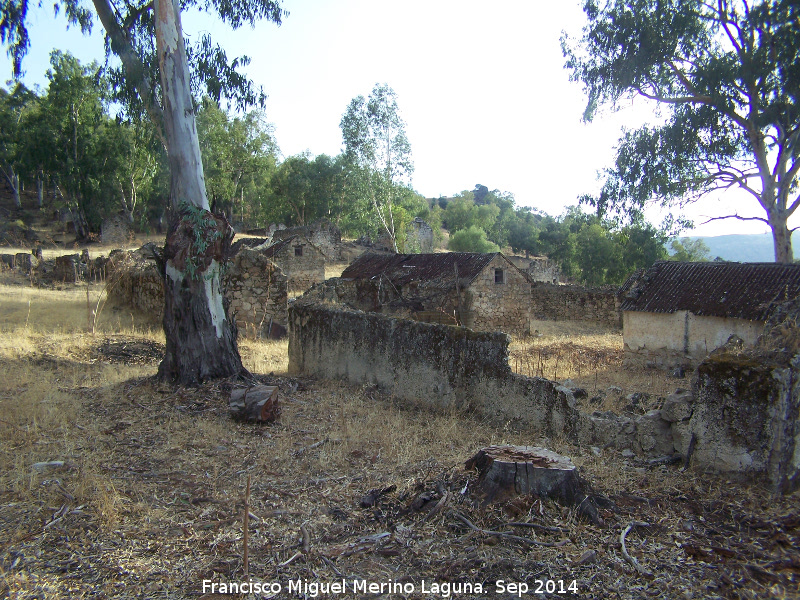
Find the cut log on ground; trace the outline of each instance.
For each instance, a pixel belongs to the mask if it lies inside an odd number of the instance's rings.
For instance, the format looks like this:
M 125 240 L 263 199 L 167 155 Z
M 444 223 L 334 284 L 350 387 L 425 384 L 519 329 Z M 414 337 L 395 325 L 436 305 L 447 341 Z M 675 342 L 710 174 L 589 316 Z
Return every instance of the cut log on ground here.
M 466 462 L 465 469 L 470 470 L 476 469 L 479 477 L 477 486 L 485 504 L 519 495 L 533 495 L 540 498 L 552 498 L 570 504 L 577 504 L 585 499 L 588 486 L 579 476 L 577 468 L 568 458 L 541 447 L 525 446 L 497 445 L 481 449 L 476 455 Z
M 278 401 L 278 387 L 261 385 L 252 387 L 235 389 L 231 392 L 229 404 L 231 418 L 260 422 L 274 422 L 279 416 L 281 411 Z

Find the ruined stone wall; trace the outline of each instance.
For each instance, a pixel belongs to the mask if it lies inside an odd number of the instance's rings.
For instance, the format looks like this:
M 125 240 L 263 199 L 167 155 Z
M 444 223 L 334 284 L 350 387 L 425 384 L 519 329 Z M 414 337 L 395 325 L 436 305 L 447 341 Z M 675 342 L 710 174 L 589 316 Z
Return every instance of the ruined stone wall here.
M 274 336 L 285 333 L 287 322 L 287 280 L 281 270 L 264 256 L 249 249 L 243 249 L 228 263 L 223 279 L 225 294 L 230 302 L 229 312 L 235 319 L 241 333 L 255 337 Z M 111 302 L 130 307 L 153 316 L 154 321 L 161 321 L 164 304 L 163 282 L 153 261 L 146 258 L 146 253 L 141 250 L 132 252 L 114 251 L 109 258 L 108 298 Z
M 585 321 L 594 322 L 615 327 L 621 327 L 620 305 L 616 297 L 616 288 L 589 288 L 573 285 L 558 285 L 538 282 L 533 284 L 531 298 L 531 313 L 533 319 L 561 321 Z
M 132 308 L 142 313 L 152 315 L 154 321 L 161 321 L 164 305 L 164 292 L 163 281 L 154 262 L 148 259 L 144 251 L 140 249 L 135 251 L 114 250 L 109 256 L 109 261 L 106 267 L 107 271 L 107 294 L 109 302 Z
M 406 230 L 406 237 L 403 249 L 404 253 L 429 253 L 433 252 L 434 244 L 434 233 L 432 227 L 421 218 L 417 217 L 411 221 Z
M 240 332 L 251 337 L 277 337 L 281 334 L 285 334 L 287 322 L 287 278 L 279 268 L 268 259 L 256 251 L 243 249 L 230 261 L 224 277 L 225 296 L 230 300 L 229 314 L 233 315 Z
M 692 391 L 680 390 L 666 399 L 661 408 L 640 416 L 620 416 L 609 412 L 579 413 L 572 391 L 550 380 L 513 375 L 508 364 L 508 338 L 505 334 L 480 332 L 344 310 L 303 301 L 296 301 L 289 310 L 289 373 L 347 380 L 353 383 L 379 385 L 396 398 L 440 409 L 469 409 L 497 423 L 512 423 L 533 428 L 545 436 L 565 435 L 575 444 L 628 449 L 644 457 L 689 457 L 694 467 L 762 478 L 778 491 L 785 492 L 800 488 L 800 355 L 787 364 L 780 364 L 740 355 L 719 355 L 709 358 L 698 368 Z
M 511 255 L 506 257 L 518 268 L 527 274 L 530 280 L 536 282 L 558 283 L 561 275 L 560 270 L 560 265 L 544 256 L 524 257 Z
M 315 284 L 325 280 L 325 255 L 314 245 L 308 242 L 303 237 L 299 237 L 275 254 L 272 259 L 288 277 L 288 291 L 294 293 L 303 292 Z
M 398 398 L 440 409 L 456 408 L 473 410 L 499 423 L 518 422 L 536 426 L 545 436 L 574 431 L 579 417 L 574 397 L 569 390 L 549 380 L 519 376 L 512 373 L 507 361 L 509 338 L 506 334 L 483 332 L 392 318 L 372 313 L 351 312 L 297 301 L 289 308 L 289 372 L 296 375 L 310 375 L 323 378 L 344 378 L 351 382 L 379 385 Z
M 101 224 L 101 238 L 103 243 L 109 245 L 126 246 L 135 240 L 135 234 L 132 226 L 122 215 L 117 215 L 104 219 Z
M 498 255 L 487 265 L 470 285 L 464 294 L 468 317 L 464 319 L 464 325 L 482 331 L 501 331 L 516 335 L 530 333 L 530 302 L 531 285 L 524 275 L 505 260 L 502 256 Z M 502 284 L 495 281 L 499 275 L 502 279 Z M 501 275 L 496 272 L 499 268 Z

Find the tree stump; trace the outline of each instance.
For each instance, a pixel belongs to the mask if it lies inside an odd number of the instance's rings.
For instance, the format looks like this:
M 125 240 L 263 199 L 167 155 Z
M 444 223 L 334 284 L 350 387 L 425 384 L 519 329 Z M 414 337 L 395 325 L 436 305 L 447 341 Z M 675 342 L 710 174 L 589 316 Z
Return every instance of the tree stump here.
M 241 420 L 247 420 L 259 422 L 273 422 L 279 417 L 281 410 L 278 401 L 278 387 L 261 385 L 252 387 L 235 389 L 231 392 L 229 406 L 231 417 Z
M 585 494 L 586 483 L 581 479 L 575 466 L 568 458 L 541 447 L 525 446 L 497 445 L 484 448 L 464 464 L 467 470 L 476 469 L 479 475 L 478 489 L 483 498 L 483 505 L 518 495 L 532 495 L 542 498 L 552 498 L 570 504 L 583 501 Z

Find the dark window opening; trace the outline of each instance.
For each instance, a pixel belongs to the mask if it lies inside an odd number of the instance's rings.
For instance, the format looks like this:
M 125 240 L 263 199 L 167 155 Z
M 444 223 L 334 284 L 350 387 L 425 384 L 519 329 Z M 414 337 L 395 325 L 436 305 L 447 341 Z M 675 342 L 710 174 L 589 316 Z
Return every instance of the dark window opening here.
M 500 268 L 496 268 L 494 271 L 494 278 L 495 284 L 504 284 L 504 270 Z
M 295 256 L 299 257 L 303 255 L 303 248 L 302 246 L 298 246 L 294 248 L 294 252 Z

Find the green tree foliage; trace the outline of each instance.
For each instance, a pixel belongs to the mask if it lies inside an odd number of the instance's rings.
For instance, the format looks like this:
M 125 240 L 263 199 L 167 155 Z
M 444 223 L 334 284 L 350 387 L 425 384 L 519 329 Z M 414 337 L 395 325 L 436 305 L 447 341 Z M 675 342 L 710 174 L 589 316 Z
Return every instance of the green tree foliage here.
M 265 185 L 276 169 L 278 148 L 274 138 L 272 125 L 267 122 L 263 110 L 252 110 L 239 117 L 232 117 L 220 108 L 218 103 L 208 97 L 203 97 L 197 115 L 197 125 L 207 193 L 216 212 L 224 212 L 232 223 L 237 212 L 241 222 L 245 221 L 245 214 L 252 217 L 259 204 L 258 198 L 250 196 L 256 188 L 255 182 Z
M 665 124 L 626 132 L 617 147 L 615 166 L 607 171 L 607 180 L 599 197 L 585 199 L 596 207 L 600 215 L 615 212 L 637 216 L 650 201 L 679 207 L 716 192 L 737 187 L 751 196 L 765 216 L 723 215 L 719 217 L 767 222 L 773 233 L 776 262 L 793 262 L 793 253 L 787 220 L 800 206 L 800 6 L 795 0 L 723 0 L 712 2 L 677 0 L 586 0 L 583 7 L 588 19 L 580 41 L 561 40 L 572 78 L 583 82 L 589 102 L 584 116 L 588 120 L 603 103 L 615 107 L 635 96 L 656 104 L 666 117 Z
M 27 150 L 26 146 L 29 141 L 29 136 L 25 126 L 26 117 L 35 104 L 36 96 L 22 85 L 18 83 L 10 93 L 0 87 L 0 174 L 13 193 L 16 207 L 20 208 L 20 169 L 24 167 Z
M 113 206 L 118 208 L 119 190 L 116 175 L 123 168 L 125 141 L 122 126 L 108 116 L 104 104 L 106 87 L 102 81 L 98 63 L 84 66 L 71 54 L 54 51 L 51 55 L 51 65 L 46 74 L 48 81 L 47 93 L 39 101 L 38 110 L 30 112 L 30 129 L 33 139 L 29 147 L 29 160 L 36 163 L 53 178 L 64 203 L 71 211 L 78 233 L 87 236 L 90 230 L 97 230 L 103 215 Z
M 321 180 L 322 176 L 316 169 L 315 161 L 311 160 L 307 154 L 290 157 L 283 161 L 270 181 L 271 196 L 274 200 L 273 210 L 282 210 L 278 221 L 292 225 L 304 225 L 318 217 L 320 210 L 320 198 L 315 184 Z
M 109 96 L 108 81 L 101 76 L 97 63 L 85 67 L 69 53 L 53 51 L 47 76 L 49 85 L 41 97 L 18 83 L 10 93 L 0 89 L 0 167 L 7 178 L 35 184 L 43 203 L 45 181 L 55 193 L 57 207 L 70 209 L 81 234 L 97 230 L 102 217 L 121 210 L 132 224 L 136 220 L 143 224 L 148 213 L 161 214 L 166 193 L 157 186 L 157 176 L 166 161 L 150 124 L 139 120 L 126 120 L 110 117 L 106 100 Z
M 149 219 L 161 219 L 167 207 L 168 195 L 167 157 L 164 148 L 160 143 L 154 127 L 149 121 L 136 117 L 119 123 L 119 150 L 121 158 L 118 162 L 115 177 L 118 189 L 121 208 L 130 223 L 138 226 L 144 230 L 149 229 Z
M 705 262 L 710 260 L 710 249 L 702 239 L 693 239 L 689 238 L 681 239 L 676 238 L 670 241 L 671 255 L 667 258 L 670 260 L 688 262 Z
M 346 162 L 343 157 L 332 158 L 324 154 L 313 158 L 307 153 L 286 158 L 277 168 L 270 178 L 268 184 L 268 197 L 262 208 L 262 215 L 267 221 L 284 223 L 290 225 L 304 225 L 321 218 L 325 218 L 337 223 L 341 222 L 345 211 L 349 208 L 345 202 Z
M 571 207 L 558 219 L 547 216 L 538 221 L 539 227 L 537 245 L 538 252 L 560 262 L 564 276 L 589 285 L 620 285 L 633 270 L 650 267 L 655 261 L 664 259 L 668 256 L 664 245 L 667 238 L 665 233 L 640 220 L 621 227 L 618 222 L 583 213 L 578 207 Z
M 457 252 L 478 252 L 483 253 L 498 252 L 499 248 L 496 244 L 488 240 L 486 236 L 486 232 L 480 228 L 473 225 L 465 229 L 460 230 L 452 234 L 448 242 L 448 249 Z
M 400 116 L 396 93 L 387 84 L 376 84 L 368 99 L 360 95 L 351 101 L 340 123 L 346 154 L 360 169 L 361 180 L 355 188 L 368 199 L 379 221 L 397 249 L 397 229 L 394 219 L 393 208 L 397 198 L 398 187 L 409 183 L 413 170 L 410 145 L 405 132 L 405 123 Z
M 473 193 L 467 190 L 455 196 L 448 204 L 444 212 L 444 221 L 448 229 L 453 233 L 474 226 L 486 232 L 493 228 L 501 209 L 495 203 L 488 203 L 479 205 L 475 203 Z

